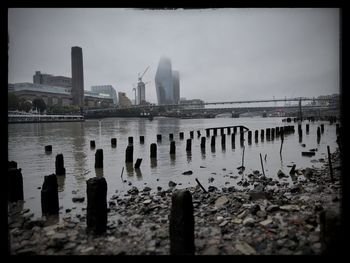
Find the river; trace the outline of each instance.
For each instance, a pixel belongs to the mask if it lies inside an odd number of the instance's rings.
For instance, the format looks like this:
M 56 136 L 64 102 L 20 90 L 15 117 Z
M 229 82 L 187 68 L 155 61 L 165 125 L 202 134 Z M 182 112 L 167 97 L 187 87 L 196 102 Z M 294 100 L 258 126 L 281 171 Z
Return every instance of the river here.
M 249 118 L 180 119 L 172 118 L 156 118 L 152 121 L 142 118 L 109 118 L 98 120 L 88 120 L 84 122 L 8 124 L 8 149 L 9 161 L 16 161 L 22 170 L 24 194 L 24 208 L 29 208 L 35 219 L 41 217 L 40 188 L 46 175 L 55 173 L 55 156 L 61 152 L 64 156 L 64 163 L 66 170 L 66 176 L 58 176 L 60 214 L 64 214 L 64 209 L 72 209 L 75 213 L 79 213 L 86 208 L 86 180 L 95 176 L 105 176 L 108 186 L 107 197 L 108 201 L 114 195 L 124 196 L 131 187 L 136 186 L 140 191 L 147 186 L 152 188 L 152 192 L 157 191 L 157 186 L 167 189 L 170 180 L 178 184 L 175 188 L 184 188 L 196 185 L 195 177 L 199 180 L 204 187 L 212 185 L 219 188 L 234 186 L 240 188 L 236 183 L 242 179 L 237 167 L 241 166 L 243 149 L 239 141 L 239 130 L 237 130 L 235 148 L 231 148 L 231 135 L 226 135 L 226 147 L 222 148 L 220 130 L 217 134 L 215 152 L 210 148 L 210 136 L 206 140 L 206 149 L 204 154 L 200 148 L 200 137 L 197 137 L 197 130 L 201 130 L 201 136 L 205 136 L 205 128 L 242 125 L 252 130 L 252 143 L 248 145 L 247 134 L 245 134 L 244 166 L 246 167 L 243 177 L 256 170 L 261 171 L 260 154 L 262 154 L 264 167 L 266 176 L 288 183 L 292 183 L 290 178 L 279 179 L 276 174 L 280 170 L 289 175 L 291 165 L 296 164 L 296 169 L 302 169 L 308 167 L 320 167 L 323 163 L 321 159 L 327 160 L 327 144 L 333 153 L 336 149 L 336 124 L 331 125 L 327 122 L 312 122 L 304 121 L 302 125 L 303 133 L 303 141 L 299 142 L 297 127 L 297 123 L 282 122 L 282 118 L 263 118 L 255 117 Z M 281 156 L 280 151 L 281 142 L 279 137 L 275 137 L 274 141 L 267 141 L 265 132 L 265 141 L 260 141 L 260 129 L 284 126 L 295 125 L 295 134 L 285 135 Z M 139 171 L 125 165 L 125 150 L 127 146 L 129 136 L 133 136 L 134 146 L 134 164 L 137 158 L 143 158 Z M 104 168 L 95 170 L 94 166 L 96 149 L 102 149 L 104 157 Z M 169 156 L 170 146 L 169 136 L 173 132 L 176 145 L 176 157 Z M 157 159 L 156 163 L 150 161 L 150 143 L 157 143 Z M 186 139 L 190 138 L 190 132 L 194 131 L 191 155 L 186 152 Z M 307 151 L 313 148 L 317 148 L 316 155 L 312 157 L 305 157 L 301 155 L 301 151 Z M 321 123 L 324 123 L 324 131 L 318 144 L 316 132 Z M 84 203 L 73 203 L 72 198 L 78 196 L 85 196 Z M 51 144 L 53 149 L 51 154 L 45 153 L 44 146 Z M 259 138 L 256 144 L 254 137 L 255 129 L 259 129 Z M 111 147 L 111 141 L 113 137 L 117 138 L 117 147 Z M 90 149 L 90 140 L 96 140 L 96 148 Z M 162 134 L 162 141 L 158 143 L 156 139 L 156 134 Z M 309 135 L 305 131 L 305 124 L 310 124 Z M 145 136 L 144 144 L 140 144 L 139 139 L 141 135 Z M 179 139 L 179 132 L 184 132 L 184 140 Z M 183 175 L 182 173 L 190 170 L 194 173 L 190 175 Z M 210 177 L 214 178 L 213 182 L 208 182 Z M 123 176 L 120 175 L 124 166 Z

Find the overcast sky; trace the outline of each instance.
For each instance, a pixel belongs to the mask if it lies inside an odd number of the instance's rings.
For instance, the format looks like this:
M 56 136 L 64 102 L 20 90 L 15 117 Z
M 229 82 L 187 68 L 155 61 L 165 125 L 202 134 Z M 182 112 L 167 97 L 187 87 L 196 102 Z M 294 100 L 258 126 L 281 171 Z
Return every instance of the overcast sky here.
M 27 8 L 29 9 L 9 9 L 8 24 L 10 41 L 9 48 L 9 83 L 32 82 L 34 71 L 56 75 L 71 76 L 71 46 L 79 46 L 83 48 L 84 82 L 84 90 L 89 90 L 92 85 L 111 85 L 118 91 L 126 92 L 130 99 L 134 99 L 133 84 L 137 83 L 137 76 L 150 66 L 143 79 L 151 82 L 146 85 L 146 101 L 157 102 L 154 79 L 160 57 L 165 55 L 171 59 L 173 70 L 178 70 L 180 74 L 180 96 L 188 99 L 197 98 L 207 101 L 221 101 L 277 98 L 327 95 L 339 92 L 339 9 L 281 9 L 271 8 L 262 9 L 256 8 L 185 10 L 159 10 L 113 9 Z

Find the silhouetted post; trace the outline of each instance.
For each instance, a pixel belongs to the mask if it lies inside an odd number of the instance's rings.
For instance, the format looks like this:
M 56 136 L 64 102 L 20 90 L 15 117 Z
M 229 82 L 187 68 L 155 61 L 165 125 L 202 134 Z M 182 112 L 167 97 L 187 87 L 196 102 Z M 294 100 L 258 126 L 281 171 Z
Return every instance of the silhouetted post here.
M 66 171 L 64 167 L 64 161 L 63 154 L 58 154 L 57 156 L 56 154 L 55 167 L 55 174 L 58 175 L 65 175 L 66 173 Z
M 262 156 L 260 152 L 260 159 L 262 170 L 264 176 L 265 178 L 264 166 L 263 165 Z
M 221 136 L 221 145 L 225 146 L 226 144 L 226 136 L 227 135 L 223 134 Z
M 331 182 L 334 182 L 333 173 L 332 164 L 331 159 L 330 148 L 331 147 L 327 146 L 328 158 L 330 173 L 331 178 Z
M 133 146 L 129 145 L 128 145 L 126 149 L 125 159 L 125 163 L 133 163 Z
M 200 137 L 201 135 L 200 131 L 198 129 L 197 131 L 197 137 Z
M 260 136 L 261 140 L 264 140 L 264 129 L 261 129 Z
M 306 124 L 306 134 L 309 134 L 309 124 Z
M 299 136 L 303 136 L 302 135 L 302 127 L 301 124 L 298 124 L 298 132 Z M 301 135 L 300 135 L 300 134 L 301 134 Z
M 275 128 L 271 128 L 271 140 L 274 140 L 275 134 Z
M 180 140 L 184 139 L 184 133 L 182 132 L 180 132 L 179 135 Z
M 271 132 L 270 128 L 266 128 L 266 139 L 269 140 L 270 140 L 270 130 Z
M 255 130 L 255 139 L 257 142 L 258 138 L 258 130 Z
M 224 133 L 224 128 L 220 128 L 221 135 L 225 134 Z
M 48 152 L 52 152 L 52 145 L 46 145 L 45 148 L 45 152 L 50 153 Z
M 192 197 L 191 193 L 187 190 L 180 190 L 173 193 L 172 198 L 172 203 L 169 224 L 170 250 L 170 255 L 194 255 L 195 251 L 194 232 L 194 221 L 193 208 Z
M 214 146 L 215 148 L 215 136 L 214 134 L 211 138 L 211 146 Z
M 111 138 L 111 147 L 116 147 L 117 143 L 117 139 L 115 138 Z
M 227 127 L 227 133 L 228 135 L 231 134 L 231 128 L 229 127 Z
M 150 146 L 150 158 L 157 158 L 157 145 L 156 143 L 152 143 Z
M 21 169 L 14 168 L 10 168 L 9 167 L 7 176 L 8 178 L 7 183 L 8 181 L 8 190 L 7 188 L 8 194 L 8 200 L 11 202 L 16 202 L 19 200 L 24 200 L 23 195 L 23 178 L 21 173 Z M 12 162 L 12 166 L 14 166 L 13 164 Z M 17 164 L 16 162 L 16 166 L 17 168 Z
M 252 138 L 252 131 L 248 131 L 248 143 L 251 144 Z
M 143 144 L 144 144 L 144 136 L 140 136 L 140 143 Z
M 337 122 L 336 127 L 336 135 L 338 135 L 340 130 L 340 126 Z
M 317 139 L 319 142 L 321 135 L 321 131 L 319 126 L 317 129 Z
M 137 158 L 136 162 L 134 166 L 135 169 L 139 169 L 140 166 L 142 161 L 142 158 Z
M 131 136 L 129 137 L 128 138 L 128 143 L 130 146 L 133 145 L 133 137 Z
M 235 127 L 237 126 L 233 127 L 233 132 L 236 133 L 237 133 L 237 127 Z
M 243 142 L 244 140 L 244 133 L 240 133 L 240 142 Z
M 45 215 L 55 215 L 59 213 L 59 206 L 58 189 L 57 178 L 55 174 L 51 174 L 51 175 L 44 176 L 44 180 L 41 191 L 41 200 L 42 214 Z
M 86 231 L 89 233 L 97 234 L 102 234 L 106 232 L 107 226 L 107 183 L 104 177 L 94 177 L 86 180 L 87 186 L 87 201 L 86 220 L 87 226 Z
M 13 161 L 8 161 L 8 169 L 13 168 L 17 169 L 17 162 Z
M 175 141 L 171 141 L 170 146 L 170 154 L 175 154 L 176 150 Z
M 324 131 L 324 124 L 321 124 L 321 132 L 323 135 Z
M 158 142 L 162 141 L 162 135 L 161 134 L 157 134 L 157 141 L 160 141 Z
M 217 136 L 217 128 L 215 128 L 213 129 L 214 133 L 214 136 Z
M 192 140 L 194 136 L 194 132 L 192 131 L 190 131 L 190 137 Z
M 187 139 L 186 144 L 186 151 L 189 152 L 191 151 L 191 139 Z
M 235 134 L 233 134 L 235 133 L 231 134 L 231 141 L 232 149 L 236 148 L 235 147 Z
M 97 149 L 95 155 L 95 168 L 103 168 L 103 149 Z
M 169 140 L 172 141 L 173 139 L 173 134 L 171 134 L 173 133 L 169 134 Z
M 90 142 L 90 148 L 95 148 L 95 142 L 96 141 L 92 140 Z
M 200 146 L 201 149 L 205 149 L 206 139 L 206 137 L 201 137 L 201 141 Z
M 240 133 L 241 133 L 245 132 L 243 130 L 243 126 L 240 126 Z
M 206 136 L 209 137 L 210 135 L 210 130 L 208 129 L 206 129 Z

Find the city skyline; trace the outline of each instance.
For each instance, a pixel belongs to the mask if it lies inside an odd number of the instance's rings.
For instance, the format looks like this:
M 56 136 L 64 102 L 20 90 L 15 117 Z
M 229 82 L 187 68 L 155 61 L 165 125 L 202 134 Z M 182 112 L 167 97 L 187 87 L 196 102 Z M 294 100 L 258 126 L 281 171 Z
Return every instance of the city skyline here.
M 146 100 L 154 103 L 158 102 L 154 79 L 160 57 L 166 56 L 171 58 L 173 67 L 181 73 L 181 96 L 190 99 L 198 98 L 207 101 L 218 101 L 280 98 L 305 96 L 309 97 L 339 93 L 339 9 L 224 9 L 186 10 L 90 9 L 35 9 L 20 9 L 10 8 L 9 13 L 9 83 L 31 82 L 34 71 L 55 75 L 71 77 L 70 50 L 71 46 L 78 46 L 82 48 L 84 56 L 84 85 L 86 90 L 90 90 L 91 86 L 110 84 L 119 92 L 125 92 L 129 98 L 133 98 L 133 84 L 137 84 L 137 76 L 149 65 L 149 70 L 143 78 L 144 82 L 151 81 L 146 86 Z

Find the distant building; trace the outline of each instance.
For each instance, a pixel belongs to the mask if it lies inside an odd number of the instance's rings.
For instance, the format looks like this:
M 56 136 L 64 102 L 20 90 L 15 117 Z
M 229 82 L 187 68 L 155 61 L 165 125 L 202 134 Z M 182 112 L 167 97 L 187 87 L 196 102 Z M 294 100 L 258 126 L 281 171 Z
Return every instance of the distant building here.
M 145 94 L 145 83 L 143 81 L 139 81 L 137 85 L 137 91 L 136 104 L 139 105 L 144 105 L 146 103 Z
M 76 46 L 71 48 L 71 59 L 72 67 L 71 65 L 72 73 L 72 91 L 73 105 L 77 105 L 81 107 L 83 106 L 84 102 L 84 86 L 83 65 L 83 61 L 82 48 Z
M 179 99 L 180 94 L 179 85 L 179 75 L 178 71 L 172 71 L 171 60 L 166 57 L 161 57 L 158 66 L 155 78 L 156 89 L 158 102 L 159 105 L 170 104 L 177 104 Z
M 204 101 L 199 99 L 194 99 L 188 100 L 181 98 L 179 102 L 183 109 L 203 109 L 205 108 Z
M 132 102 L 131 101 L 126 95 L 126 93 L 122 92 L 118 92 L 118 95 L 119 103 L 118 103 L 120 107 L 128 107 L 132 106 Z
M 113 98 L 113 102 L 116 106 L 117 102 L 117 95 L 115 90 L 112 85 L 98 85 L 94 86 L 91 86 L 91 91 L 95 92 L 96 93 L 101 93 L 108 94 Z
M 90 108 L 103 108 L 112 107 L 114 104 L 113 98 L 110 94 L 93 92 L 94 91 L 89 91 L 85 90 L 84 93 L 84 106 Z
M 39 71 L 37 71 L 36 71 L 34 76 L 33 74 L 33 83 L 38 84 L 40 84 L 52 86 L 57 86 L 71 88 L 72 86 L 72 80 L 70 77 L 60 76 L 54 76 L 50 74 L 43 74 Z

